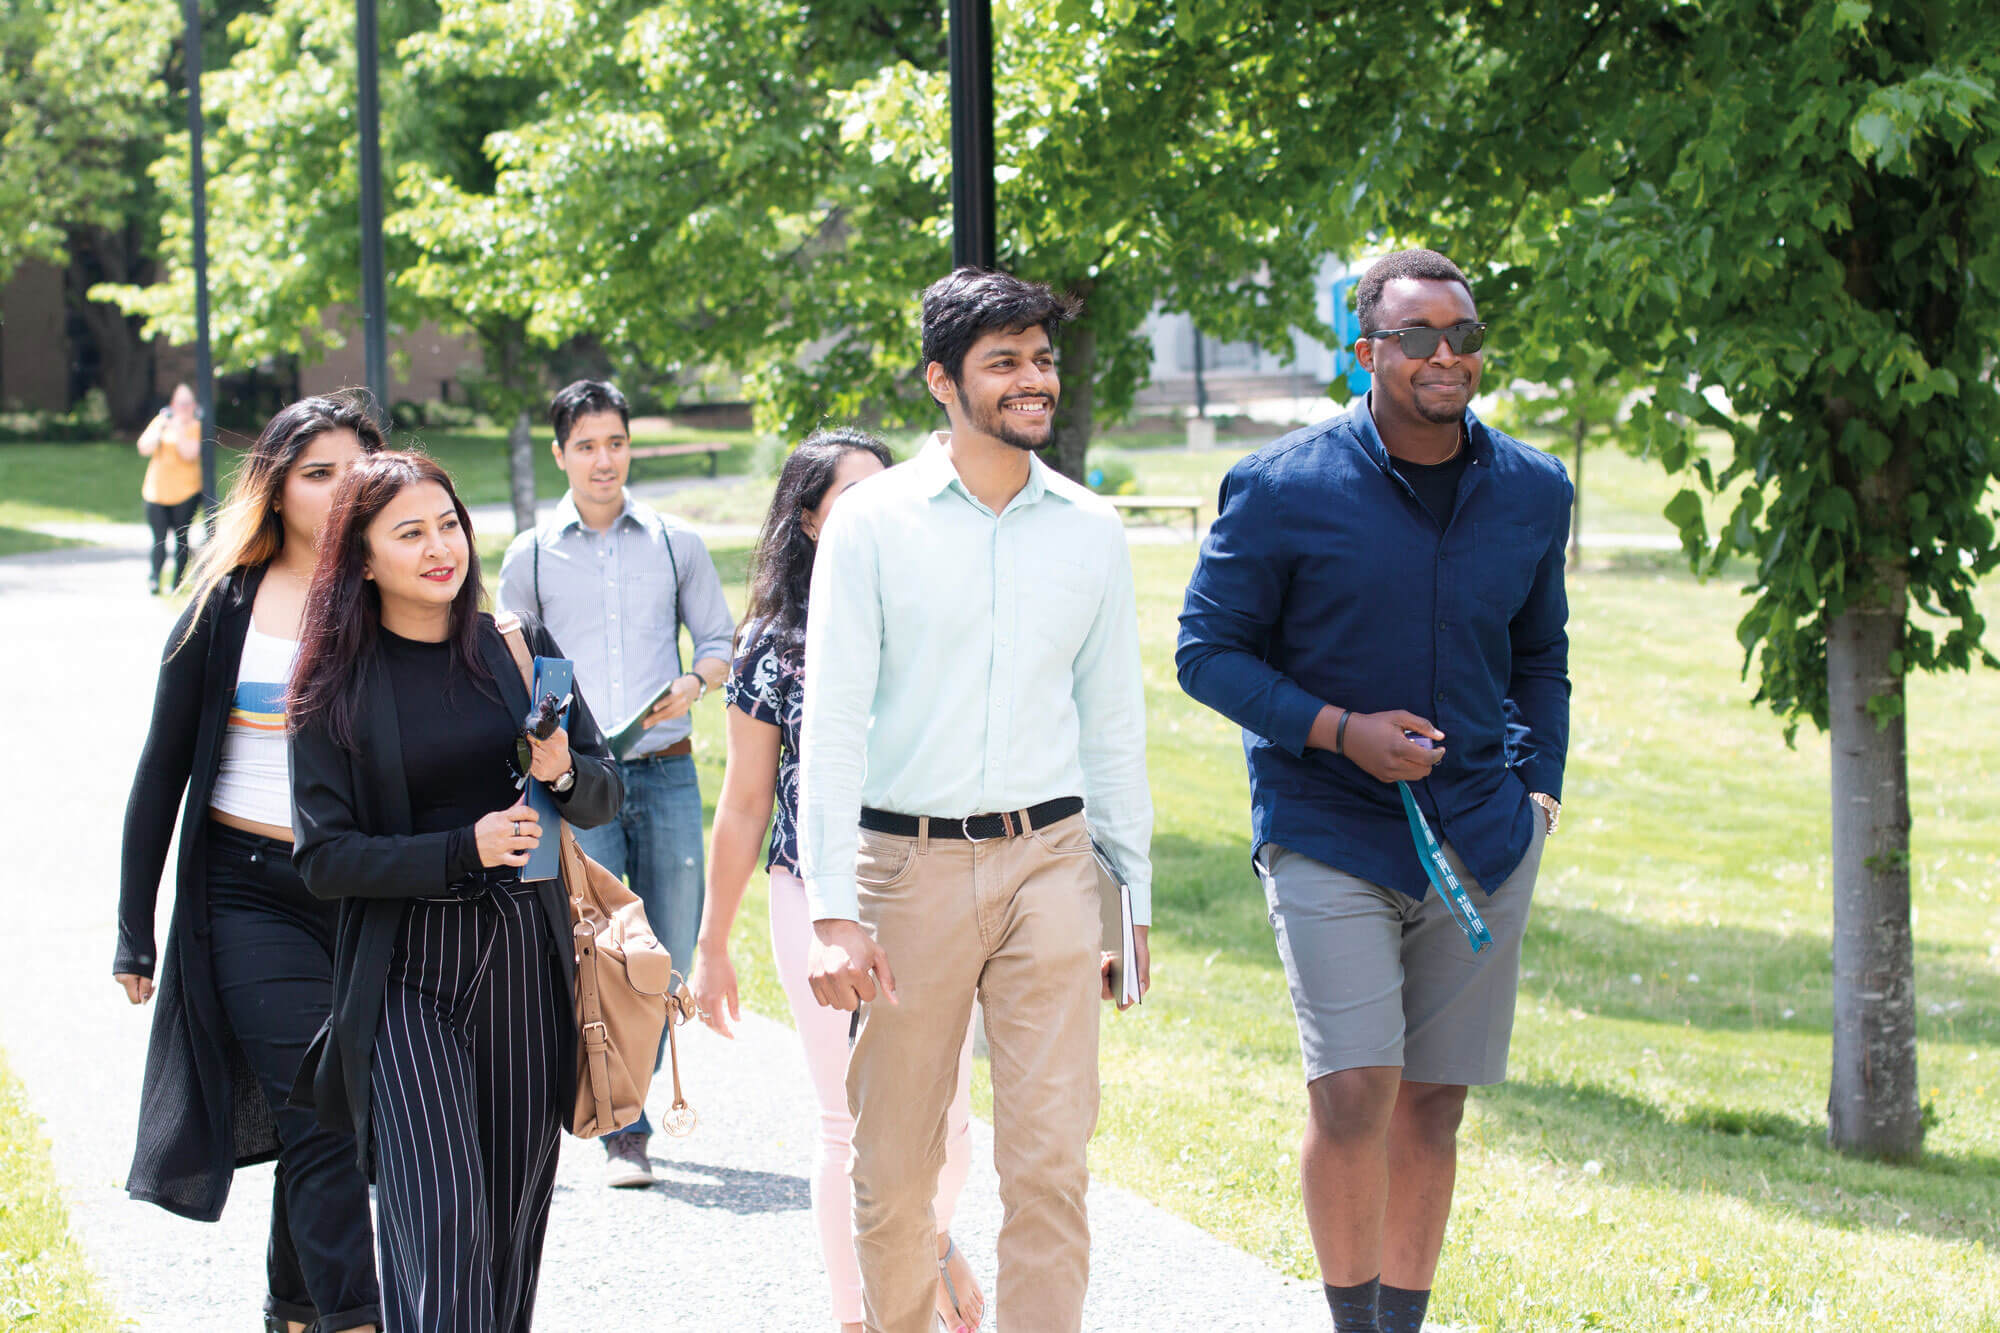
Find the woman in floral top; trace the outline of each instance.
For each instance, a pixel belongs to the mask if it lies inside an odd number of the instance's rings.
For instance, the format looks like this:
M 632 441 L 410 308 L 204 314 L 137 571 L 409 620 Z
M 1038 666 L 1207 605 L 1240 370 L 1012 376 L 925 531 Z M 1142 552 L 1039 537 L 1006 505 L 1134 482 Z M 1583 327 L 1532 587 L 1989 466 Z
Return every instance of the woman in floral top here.
M 799 1033 L 821 1110 L 811 1194 L 813 1212 L 831 1288 L 833 1314 L 844 1333 L 861 1333 L 863 1322 L 861 1284 L 852 1235 L 849 1164 L 853 1124 L 845 1088 L 849 1046 L 849 1014 L 817 1004 L 806 979 L 813 920 L 797 869 L 796 829 L 806 604 L 817 538 L 835 503 L 848 488 L 891 465 L 884 444 L 858 429 L 817 431 L 794 451 L 783 468 L 754 556 L 751 598 L 727 692 L 727 767 L 716 807 L 705 899 L 689 989 L 705 1022 L 725 1037 L 740 1014 L 736 979 L 726 942 L 769 826 L 768 875 L 773 956 Z M 968 1333 L 982 1323 L 985 1298 L 968 1264 L 950 1240 L 949 1221 L 968 1172 L 972 1029 L 969 1025 L 960 1058 L 957 1094 L 948 1115 L 946 1157 L 935 1197 L 939 1267 L 938 1316 L 950 1333 Z

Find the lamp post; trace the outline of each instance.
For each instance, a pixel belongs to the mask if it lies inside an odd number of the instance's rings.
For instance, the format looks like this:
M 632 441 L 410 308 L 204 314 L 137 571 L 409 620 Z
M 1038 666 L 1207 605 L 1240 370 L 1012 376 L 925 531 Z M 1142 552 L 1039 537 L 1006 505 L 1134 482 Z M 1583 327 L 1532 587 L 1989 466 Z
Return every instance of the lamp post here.
M 954 266 L 993 267 L 996 263 L 993 127 L 991 0 L 949 0 L 948 57 L 951 93 L 951 133 Z
M 212 534 L 217 500 L 216 438 L 214 424 L 214 378 L 211 352 L 206 241 L 205 173 L 203 150 L 203 118 L 200 93 L 202 69 L 202 26 L 199 0 L 183 0 L 184 56 L 187 84 L 187 113 L 190 142 L 190 191 L 191 239 L 196 309 L 196 352 L 195 385 L 201 429 L 201 501 L 207 529 Z
M 358 86 L 362 299 L 365 378 L 378 424 L 386 429 L 389 423 L 388 382 L 386 352 L 386 299 L 382 225 L 381 170 L 379 136 L 378 50 L 377 9 L 375 0 L 356 0 L 356 26 Z

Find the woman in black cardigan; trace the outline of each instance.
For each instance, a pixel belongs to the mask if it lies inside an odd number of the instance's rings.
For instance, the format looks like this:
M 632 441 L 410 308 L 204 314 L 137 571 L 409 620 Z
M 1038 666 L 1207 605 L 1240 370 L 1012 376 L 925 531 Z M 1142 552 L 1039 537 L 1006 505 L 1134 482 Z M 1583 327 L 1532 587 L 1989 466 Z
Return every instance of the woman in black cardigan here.
M 355 460 L 383 445 L 378 428 L 362 406 L 342 398 L 307 398 L 277 413 L 247 456 L 192 574 L 193 600 L 166 642 L 150 727 L 126 811 L 114 976 L 135 1006 L 154 998 L 156 899 L 178 810 L 180 835 L 176 889 L 144 1077 L 137 1147 L 126 1185 L 131 1195 L 200 1221 L 219 1217 L 237 1166 L 278 1158 L 268 1248 L 266 1328 L 325 1331 L 372 1327 L 377 1319 L 377 1292 L 366 1186 L 348 1136 L 327 1131 L 285 1102 L 301 1057 L 332 1006 L 334 911 L 308 893 L 294 870 L 282 703 L 320 531 L 341 478 Z
M 340 902 L 333 1017 L 303 1069 L 295 1097 L 316 1106 L 323 1123 L 355 1133 L 361 1161 L 376 1183 L 383 1315 L 389 1333 L 515 1333 L 529 1326 L 553 1184 L 561 1116 L 575 1098 L 574 966 L 568 904 L 559 880 L 522 881 L 517 873 L 541 838 L 557 836 L 516 793 L 517 756 L 577 826 L 598 825 L 616 816 L 623 788 L 582 698 L 547 741 L 522 737 L 530 702 L 504 636 L 479 606 L 480 580 L 469 517 L 442 469 L 423 455 L 384 453 L 364 461 L 344 483 L 322 542 L 289 709 L 297 864 L 311 892 Z M 545 630 L 527 625 L 527 642 L 537 655 L 562 655 Z

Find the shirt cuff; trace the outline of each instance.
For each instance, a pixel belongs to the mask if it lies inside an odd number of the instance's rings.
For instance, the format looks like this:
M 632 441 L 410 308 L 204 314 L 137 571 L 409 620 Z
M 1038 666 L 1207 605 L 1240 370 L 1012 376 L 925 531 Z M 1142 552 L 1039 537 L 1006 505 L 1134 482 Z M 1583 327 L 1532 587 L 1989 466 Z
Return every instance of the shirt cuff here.
M 812 920 L 838 919 L 859 922 L 858 903 L 858 890 L 853 876 L 821 875 L 805 880 L 805 889 Z
M 1278 687 L 1279 696 L 1273 702 L 1274 733 L 1266 738 L 1297 757 L 1304 757 L 1312 728 L 1325 704 L 1291 681 L 1283 680 Z
M 446 881 L 448 885 L 480 871 L 482 867 L 474 829 L 469 826 L 449 831 L 446 847 Z
M 1560 802 L 1562 798 L 1563 766 L 1547 759 L 1534 758 L 1518 766 L 1515 771 L 1530 793 L 1539 793 L 1548 795 Z
M 1143 884 L 1135 882 L 1128 883 L 1127 887 L 1131 897 L 1134 926 L 1151 927 L 1151 886 L 1149 881 Z

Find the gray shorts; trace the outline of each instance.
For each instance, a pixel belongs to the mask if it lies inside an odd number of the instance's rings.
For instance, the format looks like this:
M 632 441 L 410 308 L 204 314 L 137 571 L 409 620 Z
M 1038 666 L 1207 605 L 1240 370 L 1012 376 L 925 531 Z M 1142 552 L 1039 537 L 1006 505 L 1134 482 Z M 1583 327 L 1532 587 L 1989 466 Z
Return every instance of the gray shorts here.
M 1257 864 L 1294 1003 L 1307 1082 L 1350 1067 L 1401 1066 L 1406 1081 L 1478 1086 L 1504 1081 L 1515 1006 L 1523 938 L 1546 833 L 1538 811 L 1533 838 L 1519 866 L 1490 898 L 1482 892 L 1449 843 L 1444 850 L 1492 934 L 1493 943 L 1477 955 L 1434 889 L 1420 902 L 1271 843 L 1259 850 Z

